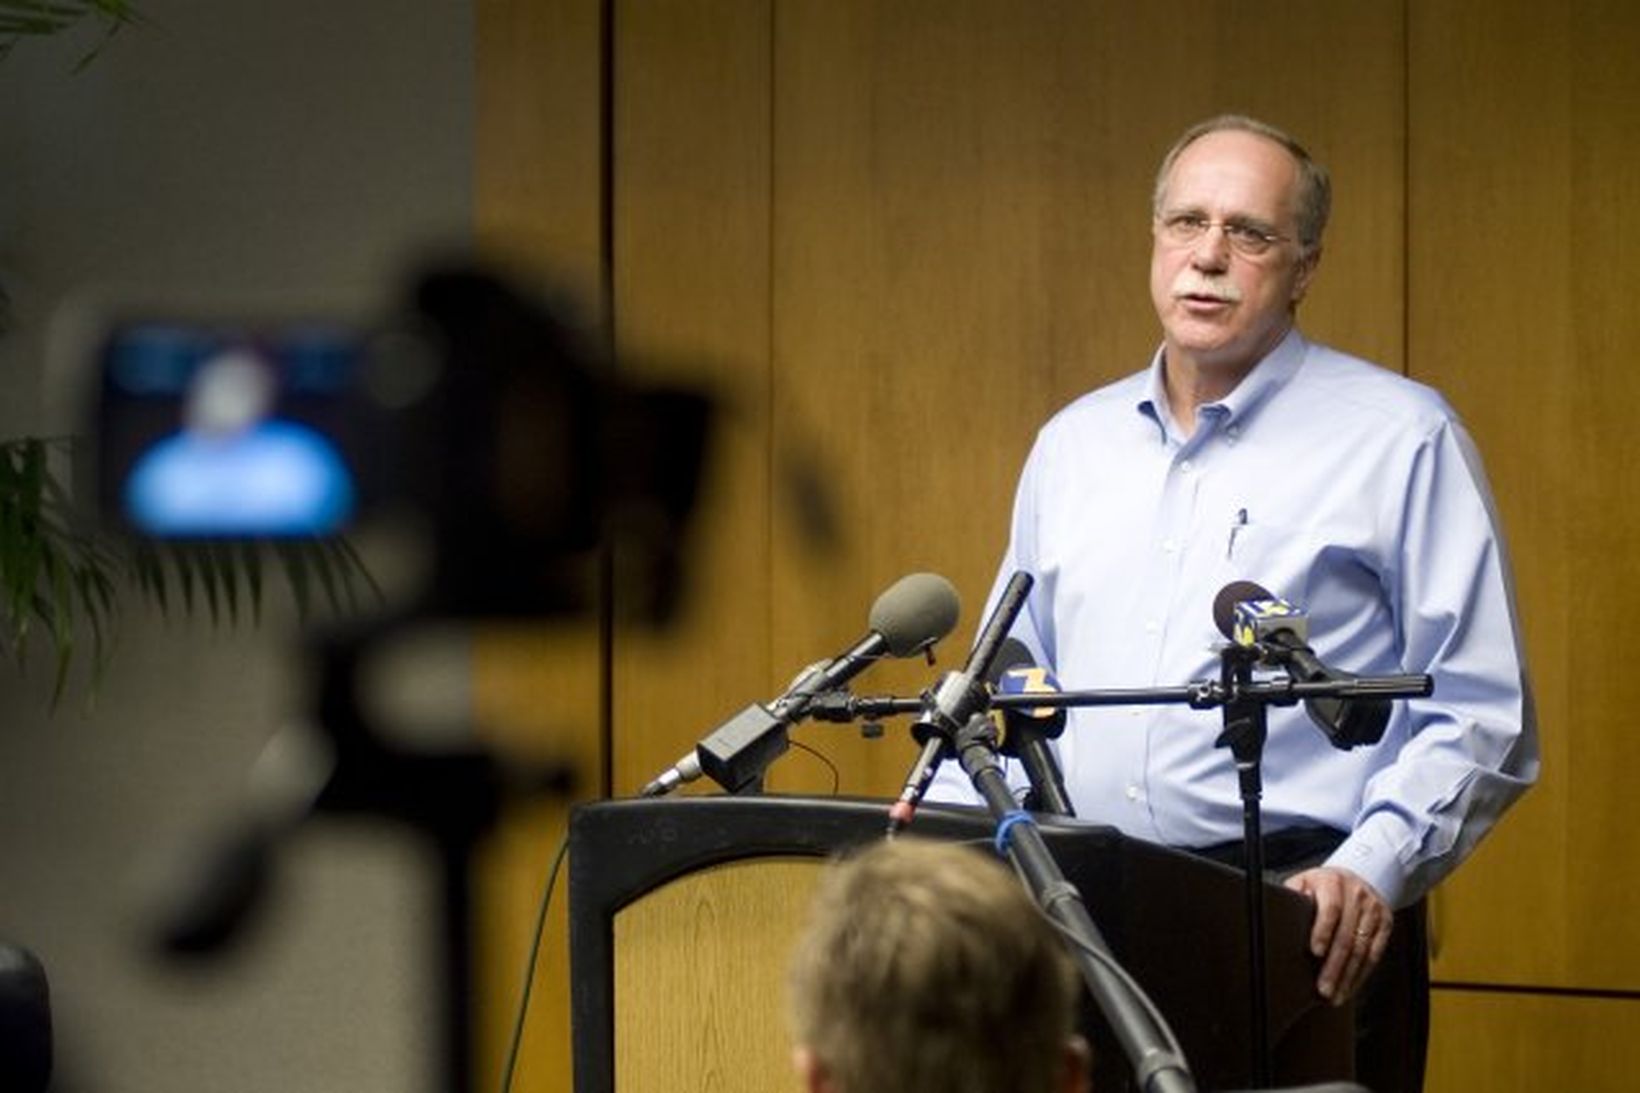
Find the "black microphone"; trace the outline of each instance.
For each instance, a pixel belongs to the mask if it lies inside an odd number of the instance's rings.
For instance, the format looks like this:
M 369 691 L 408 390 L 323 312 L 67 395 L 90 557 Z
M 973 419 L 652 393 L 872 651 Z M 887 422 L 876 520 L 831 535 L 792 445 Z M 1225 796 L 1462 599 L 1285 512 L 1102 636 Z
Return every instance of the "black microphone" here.
M 990 696 L 982 681 L 997 656 L 1034 583 L 1034 577 L 1023 571 L 1015 571 L 1002 591 L 961 672 L 948 672 L 932 690 L 924 693 L 920 715 L 910 728 L 922 748 L 911 768 L 899 798 L 890 809 L 888 831 L 890 839 L 910 823 L 925 792 L 945 754 L 954 747 L 956 736 L 972 717 L 987 710 Z
M 641 791 L 640 797 L 660 796 L 705 774 L 729 792 L 739 792 L 759 780 L 769 764 L 788 748 L 786 729 L 806 715 L 809 708 L 823 692 L 836 690 L 883 656 L 908 657 L 928 649 L 951 631 L 961 611 L 957 590 L 944 577 L 931 573 L 915 573 L 902 578 L 878 597 L 870 612 L 868 633 L 846 651 L 803 672 L 784 693 L 766 705 L 753 703 L 722 725 Z
M 1031 786 L 1031 798 L 1026 804 L 1034 810 L 1074 817 L 1059 765 L 1046 741 L 1058 738 L 1066 728 L 1067 714 L 1063 707 L 1040 707 L 1000 706 L 993 704 L 993 715 L 1000 729 L 999 752 L 1020 760 Z M 1047 669 L 1037 666 L 1028 647 L 1011 636 L 1003 642 L 988 678 L 997 695 L 1057 694 L 1061 689 Z
M 1016 571 L 1010 578 L 961 671 L 948 673 L 925 698 L 922 712 L 912 728 L 920 742 L 932 733 L 951 739 L 975 712 L 985 712 L 989 704 L 989 695 L 982 682 L 991 668 L 1034 583 L 1034 577 L 1023 571 Z
M 1325 665 L 1306 642 L 1308 619 L 1301 610 L 1254 582 L 1240 579 L 1224 586 L 1217 595 L 1213 606 L 1214 622 L 1224 636 L 1239 645 L 1261 649 L 1264 660 L 1283 669 L 1295 682 L 1341 682 L 1356 678 L 1352 674 Z M 1343 750 L 1380 741 L 1386 729 L 1391 711 L 1387 698 L 1349 699 L 1338 697 L 1305 698 L 1305 711 L 1333 746 Z

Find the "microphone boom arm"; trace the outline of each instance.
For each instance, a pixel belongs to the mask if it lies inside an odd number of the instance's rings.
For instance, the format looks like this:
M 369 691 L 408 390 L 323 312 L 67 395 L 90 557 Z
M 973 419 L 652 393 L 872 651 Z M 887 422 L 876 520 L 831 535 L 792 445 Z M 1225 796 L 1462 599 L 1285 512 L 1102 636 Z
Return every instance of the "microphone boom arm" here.
M 1240 698 L 1251 698 L 1273 705 L 1293 705 L 1312 698 L 1398 698 L 1427 697 L 1433 693 L 1433 679 L 1427 673 L 1302 682 L 1281 678 L 1227 686 L 1222 680 L 1204 680 L 1174 687 L 1100 689 L 992 696 L 988 704 L 995 708 L 1076 708 L 1106 706 L 1184 704 L 1196 709 L 1215 709 Z M 917 713 L 923 709 L 924 698 L 900 696 L 853 696 L 841 691 L 818 696 L 807 711 L 811 720 L 839 723 Z

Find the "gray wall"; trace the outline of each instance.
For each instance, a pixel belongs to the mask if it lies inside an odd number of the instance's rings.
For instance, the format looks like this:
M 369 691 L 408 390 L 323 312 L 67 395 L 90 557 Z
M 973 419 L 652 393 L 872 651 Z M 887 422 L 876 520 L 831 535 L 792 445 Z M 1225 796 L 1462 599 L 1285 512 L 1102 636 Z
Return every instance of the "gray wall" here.
M 59 712 L 47 713 L 49 673 L 40 658 L 25 672 L 0 663 L 0 935 L 33 947 L 52 975 L 61 1090 L 153 1093 L 434 1089 L 433 876 L 415 842 L 374 824 L 310 824 L 286 847 L 285 868 L 259 926 L 231 956 L 187 968 L 154 960 L 144 946 L 143 914 L 169 863 L 245 807 L 247 772 L 276 728 L 302 715 L 291 613 L 277 606 L 258 630 L 127 612 L 112 669 L 89 707 L 81 673 Z M 0 276 L 13 299 L 14 329 L 0 340 L 0 436 L 74 431 L 64 375 L 45 370 L 47 322 L 59 302 L 89 288 L 114 297 L 287 292 L 348 307 L 371 307 L 393 292 L 410 256 L 427 243 L 466 239 L 471 208 L 472 14 L 469 0 L 286 0 L 282 3 L 143 1 L 150 26 L 122 33 L 84 73 L 71 72 L 89 39 L 23 43 L 0 66 Z

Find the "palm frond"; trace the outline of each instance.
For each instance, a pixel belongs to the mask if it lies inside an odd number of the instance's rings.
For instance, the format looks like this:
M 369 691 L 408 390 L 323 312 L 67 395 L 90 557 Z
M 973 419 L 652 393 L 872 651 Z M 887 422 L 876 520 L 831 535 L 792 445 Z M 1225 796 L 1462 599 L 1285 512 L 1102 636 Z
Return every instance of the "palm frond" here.
M 99 673 L 108 651 L 109 626 L 115 603 L 112 556 L 94 537 L 74 530 L 62 502 L 64 494 L 50 474 L 47 451 L 55 442 L 33 437 L 0 443 L 0 597 L 0 642 L 20 666 L 26 664 L 30 639 L 36 626 L 43 627 L 56 659 L 52 703 L 61 698 L 77 648 L 77 636 L 82 620 L 90 633 L 93 673 Z
M 100 24 L 101 32 L 95 45 L 80 57 L 73 69 L 78 72 L 93 62 L 119 31 L 127 26 L 145 24 L 148 19 L 131 0 L 0 0 L 0 59 L 4 59 L 18 43 L 27 38 L 38 38 L 56 35 L 87 22 Z
M 307 620 L 310 616 L 312 601 L 309 571 L 309 554 L 301 548 L 299 543 L 292 541 L 281 541 L 274 544 L 274 549 L 285 574 L 299 619 Z

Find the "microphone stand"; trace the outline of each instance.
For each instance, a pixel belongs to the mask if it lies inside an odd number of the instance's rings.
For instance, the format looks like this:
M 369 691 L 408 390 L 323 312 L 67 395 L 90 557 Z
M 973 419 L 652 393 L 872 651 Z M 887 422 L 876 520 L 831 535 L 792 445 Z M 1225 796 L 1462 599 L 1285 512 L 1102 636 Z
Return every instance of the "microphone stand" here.
M 1091 994 L 1132 1065 L 1140 1089 L 1150 1093 L 1193 1093 L 1197 1085 L 1170 1031 L 1141 1004 L 1128 984 L 1110 969 L 1117 963 L 1075 887 L 1065 879 L 1029 813 L 1018 809 L 999 765 L 994 725 L 984 713 L 977 713 L 956 733 L 952 745 L 965 772 L 997 822 L 997 847 L 1007 854 L 1041 908 L 1074 940 L 1073 953 Z
M 1037 812 L 1071 818 L 1076 815 L 1065 785 L 1062 771 L 1044 737 L 1038 736 L 1018 753 L 1032 788 L 1030 802 Z
M 1262 777 L 1261 770 L 1263 748 L 1267 738 L 1267 705 L 1246 692 L 1252 682 L 1252 667 L 1259 657 L 1259 650 L 1234 644 L 1224 647 L 1221 656 L 1221 686 L 1228 697 L 1222 706 L 1223 729 L 1214 746 L 1230 748 L 1238 774 L 1242 806 L 1245 865 L 1244 874 L 1249 981 L 1251 1072 L 1254 1088 L 1269 1088 L 1272 1070 L 1268 1032 L 1268 994 L 1265 940 L 1263 878 L 1264 871 L 1261 820 Z
M 1267 708 L 1271 705 L 1293 705 L 1311 698 L 1355 699 L 1425 697 L 1433 692 L 1433 679 L 1426 674 L 1301 681 L 1287 677 L 1257 682 L 1251 671 L 1264 653 L 1260 648 L 1228 644 L 1222 648 L 1220 679 L 1164 688 L 1112 689 L 990 696 L 989 707 L 1011 708 L 1186 704 L 1195 709 L 1223 708 L 1223 727 L 1214 746 L 1230 748 L 1237 769 L 1242 797 L 1252 1071 L 1256 1088 L 1267 1088 L 1271 1079 L 1263 891 L 1263 846 L 1261 825 L 1262 753 L 1267 734 Z M 921 698 L 827 696 L 809 708 L 812 719 L 838 722 L 916 712 L 923 707 Z M 1000 822 L 1003 812 L 1029 820 L 1029 814 L 1016 809 L 997 762 L 993 736 L 989 765 L 977 760 L 987 773 L 984 782 L 970 770 L 975 787 Z M 1089 983 L 1115 1029 L 1115 1021 L 1091 978 Z M 967 771 L 972 744 L 958 753 Z M 1040 845 L 1040 836 L 1029 824 L 1014 821 L 1017 828 L 1028 829 Z M 964 732 L 971 736 L 978 731 L 971 720 Z M 1137 1068 L 1141 1060 L 1123 1040 Z

